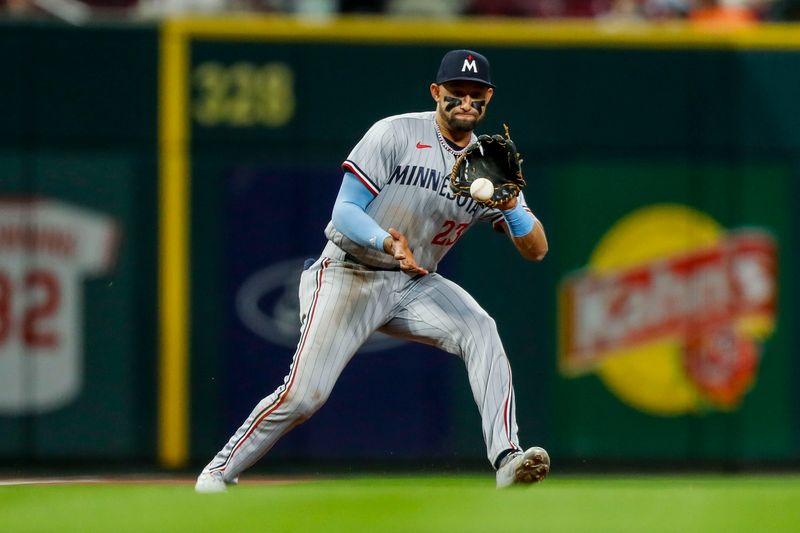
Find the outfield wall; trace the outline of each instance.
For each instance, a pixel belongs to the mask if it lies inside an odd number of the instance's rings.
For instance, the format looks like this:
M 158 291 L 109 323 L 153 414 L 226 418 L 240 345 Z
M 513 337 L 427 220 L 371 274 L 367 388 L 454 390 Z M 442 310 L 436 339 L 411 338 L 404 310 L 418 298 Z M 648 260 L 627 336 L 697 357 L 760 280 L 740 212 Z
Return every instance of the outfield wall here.
M 174 20 L 157 27 L 97 27 L 81 29 L 29 24 L 0 26 L 1 48 L 25 51 L 0 60 L 17 81 L 3 87 L 0 132 L 0 220 L 7 229 L 0 253 L 0 342 L 9 389 L 0 419 L 0 456 L 9 462 L 134 457 L 174 466 L 201 461 L 218 448 L 259 399 L 282 382 L 297 336 L 296 282 L 303 259 L 318 254 L 341 174 L 337 166 L 371 123 L 384 115 L 431 108 L 428 86 L 443 52 L 454 47 L 475 47 L 490 57 L 498 89 L 483 130 L 495 133 L 506 121 L 525 158 L 529 202 L 547 229 L 552 251 L 542 264 L 523 263 L 504 237 L 477 227 L 449 254 L 440 271 L 466 286 L 497 321 L 514 369 L 522 443 L 540 443 L 564 460 L 785 461 L 800 457 L 800 366 L 792 356 L 795 347 L 797 218 L 792 209 L 798 183 L 800 42 L 791 26 L 713 35 L 681 27 L 610 29 L 588 25 L 485 21 L 444 24 L 347 19 L 331 24 L 250 18 Z M 479 460 L 483 455 L 479 421 L 460 362 L 432 349 L 376 337 L 348 367 L 325 408 L 278 444 L 270 457 L 345 460 Z
M 158 32 L 153 28 L 98 27 L 81 29 L 47 25 L 0 24 L 0 65 L 4 73 L 0 101 L 0 376 L 0 454 L 5 465 L 49 460 L 134 458 L 152 460 L 154 453 L 156 335 L 155 306 L 157 146 L 156 129 Z

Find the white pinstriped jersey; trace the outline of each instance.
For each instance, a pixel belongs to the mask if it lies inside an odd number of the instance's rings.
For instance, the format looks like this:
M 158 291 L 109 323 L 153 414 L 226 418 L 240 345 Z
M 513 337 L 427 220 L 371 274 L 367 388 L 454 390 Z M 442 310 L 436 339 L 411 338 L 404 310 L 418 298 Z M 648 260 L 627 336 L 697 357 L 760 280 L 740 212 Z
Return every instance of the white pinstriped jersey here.
M 456 151 L 443 139 L 435 120 L 435 111 L 396 115 L 385 118 L 375 123 L 353 149 L 342 165 L 343 169 L 356 175 L 375 197 L 365 211 L 384 229 L 394 227 L 406 236 L 418 265 L 434 272 L 439 262 L 463 233 L 479 219 L 496 224 L 502 221 L 502 214 L 499 210 L 482 207 L 470 198 L 454 196 L 450 190 L 450 171 L 460 151 Z M 381 268 L 394 268 L 398 263 L 390 255 L 359 245 L 346 237 L 330 222 L 324 231 L 329 240 L 364 263 Z M 524 197 L 520 194 L 520 201 L 525 205 Z
M 494 321 L 464 289 L 434 271 L 438 263 L 466 229 L 481 219 L 497 224 L 503 219 L 501 211 L 481 207 L 470 198 L 456 197 L 449 190 L 449 175 L 457 154 L 440 135 L 432 112 L 390 116 L 374 124 L 352 151 L 342 168 L 355 174 L 375 196 L 366 211 L 383 229 L 396 228 L 407 236 L 418 264 L 432 272 L 424 276 L 408 276 L 397 269 L 397 261 L 387 254 L 355 244 L 329 223 L 325 231 L 329 241 L 321 257 L 304 271 L 300 280 L 301 335 L 290 369 L 282 385 L 259 403 L 204 470 L 230 482 L 267 452 L 289 430 L 312 415 L 325 402 L 341 372 L 369 336 L 377 331 L 399 338 L 433 345 L 463 358 L 476 404 L 480 410 L 488 460 L 495 466 L 504 452 L 520 450 L 511 369 Z M 352 254 L 363 266 L 347 259 L 345 252 Z

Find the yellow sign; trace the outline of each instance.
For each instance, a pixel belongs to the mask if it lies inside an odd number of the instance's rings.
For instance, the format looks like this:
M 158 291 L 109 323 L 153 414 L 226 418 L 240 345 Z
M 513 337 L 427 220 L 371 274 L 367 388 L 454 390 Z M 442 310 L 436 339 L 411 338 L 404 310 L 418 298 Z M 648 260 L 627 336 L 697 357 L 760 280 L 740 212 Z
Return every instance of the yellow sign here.
M 559 368 L 566 377 L 595 372 L 612 393 L 630 406 L 650 414 L 668 416 L 709 409 L 734 410 L 754 381 L 760 356 L 760 341 L 772 333 L 775 321 L 777 260 L 775 240 L 763 230 L 745 229 L 729 232 L 708 215 L 683 205 L 665 204 L 643 207 L 619 220 L 599 241 L 585 269 L 566 278 L 559 286 Z

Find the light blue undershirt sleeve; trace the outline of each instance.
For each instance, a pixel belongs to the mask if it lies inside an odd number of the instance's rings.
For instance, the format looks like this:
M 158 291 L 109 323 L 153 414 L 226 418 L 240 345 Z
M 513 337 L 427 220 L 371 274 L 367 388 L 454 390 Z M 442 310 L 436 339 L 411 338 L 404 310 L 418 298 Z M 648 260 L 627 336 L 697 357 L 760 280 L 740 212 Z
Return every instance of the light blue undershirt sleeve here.
M 502 211 L 504 217 L 510 233 L 514 237 L 523 237 L 532 231 L 535 225 L 536 219 L 532 214 L 525 210 L 521 202 L 518 201 L 515 207 L 509 210 Z
M 369 247 L 384 252 L 383 244 L 386 237 L 390 236 L 388 232 L 383 229 L 365 211 L 374 198 L 372 192 L 352 173 L 346 171 L 333 209 L 332 220 L 337 230 L 351 240 L 362 246 Z

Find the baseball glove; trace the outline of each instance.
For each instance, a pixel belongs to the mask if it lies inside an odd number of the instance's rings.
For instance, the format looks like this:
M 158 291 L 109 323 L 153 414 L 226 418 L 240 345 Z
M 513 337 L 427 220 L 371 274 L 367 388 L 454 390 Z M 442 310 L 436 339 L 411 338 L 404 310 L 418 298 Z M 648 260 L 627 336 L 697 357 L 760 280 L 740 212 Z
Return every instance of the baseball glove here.
M 470 186 L 477 178 L 487 178 L 494 186 L 494 193 L 488 200 L 474 200 L 485 207 L 495 207 L 519 195 L 520 191 L 526 184 L 521 168 L 522 161 L 515 144 L 510 138 L 508 126 L 504 125 L 505 131 L 505 138 L 501 135 L 482 135 L 478 137 L 476 142 L 468 146 L 457 159 L 452 169 L 450 186 L 453 193 L 459 196 L 470 196 Z

